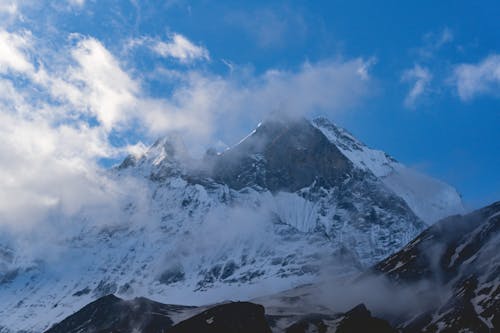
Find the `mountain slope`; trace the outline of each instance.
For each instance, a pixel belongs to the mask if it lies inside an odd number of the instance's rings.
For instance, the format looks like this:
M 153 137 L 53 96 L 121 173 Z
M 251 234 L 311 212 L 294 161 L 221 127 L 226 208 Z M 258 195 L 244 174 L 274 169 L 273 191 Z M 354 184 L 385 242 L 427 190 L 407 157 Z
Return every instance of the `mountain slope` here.
M 404 248 L 375 266 L 375 270 L 382 273 L 400 286 L 426 281 L 430 292 L 441 291 L 441 300 L 427 311 L 405 322 L 400 325 L 404 332 L 455 332 L 468 329 L 473 332 L 483 332 L 500 331 L 500 250 L 500 201 L 464 216 L 453 216 L 443 220 L 426 230 Z
M 165 303 L 190 304 L 211 304 L 237 295 L 241 300 L 280 291 L 315 280 L 324 272 L 336 276 L 352 274 L 379 261 L 403 246 L 425 227 L 406 202 L 387 186 L 385 182 L 369 169 L 361 167 L 319 128 L 305 119 L 267 120 L 237 145 L 219 154 L 209 154 L 201 160 L 192 160 L 180 142 L 171 138 L 160 139 L 141 157 L 128 157 L 120 166 L 109 171 L 109 178 L 118 184 L 133 184 L 121 192 L 116 203 L 117 211 L 83 211 L 74 216 L 70 223 L 76 227 L 66 229 L 50 244 L 56 251 L 49 256 L 29 257 L 21 247 L 3 251 L 5 264 L 0 264 L 0 332 L 11 330 L 41 331 L 97 298 L 112 293 L 128 298 L 136 296 L 152 297 Z

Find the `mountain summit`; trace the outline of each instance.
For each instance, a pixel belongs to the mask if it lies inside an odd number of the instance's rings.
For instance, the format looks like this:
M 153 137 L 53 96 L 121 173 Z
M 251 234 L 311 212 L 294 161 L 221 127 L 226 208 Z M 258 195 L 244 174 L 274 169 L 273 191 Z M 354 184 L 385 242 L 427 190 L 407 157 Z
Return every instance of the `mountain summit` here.
M 0 311 L 0 327 L 39 332 L 86 304 L 108 294 L 129 298 L 136 296 L 150 297 L 168 304 L 205 304 L 231 298 L 245 299 L 283 290 L 318 279 L 323 274 L 346 275 L 374 264 L 400 249 L 435 219 L 462 210 L 460 196 L 450 186 L 405 167 L 383 152 L 368 148 L 347 132 L 322 118 L 311 121 L 300 119 L 267 120 L 261 124 L 238 144 L 221 153 L 211 152 L 200 161 L 191 160 L 176 138 L 160 138 L 143 156 L 127 158 L 120 166 L 109 171 L 109 177 L 121 183 L 134 182 L 134 196 L 124 196 L 118 204 L 121 214 L 99 216 L 110 222 L 99 226 L 89 223 L 94 215 L 83 212 L 73 233 L 58 244 L 63 250 L 54 258 L 42 258 L 27 263 L 18 248 L 8 249 L 10 263 L 0 266 L 0 298 L 4 304 Z
M 331 188 L 341 183 L 353 172 L 353 165 L 340 151 L 336 146 L 332 144 L 322 132 L 305 119 L 290 121 L 283 121 L 273 120 L 261 124 L 246 138 L 233 148 L 214 156 L 213 176 L 214 180 L 224 183 L 237 190 L 249 186 L 257 186 L 275 192 L 283 191 L 294 192 L 309 186 L 313 184 L 327 188 Z

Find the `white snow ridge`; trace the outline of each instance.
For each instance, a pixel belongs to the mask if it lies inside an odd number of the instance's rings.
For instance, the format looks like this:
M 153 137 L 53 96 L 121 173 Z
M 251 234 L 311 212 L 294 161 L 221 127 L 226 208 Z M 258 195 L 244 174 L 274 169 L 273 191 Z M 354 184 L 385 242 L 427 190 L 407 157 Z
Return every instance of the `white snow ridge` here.
M 313 122 L 328 138 L 334 144 L 358 167 L 369 170 L 383 181 L 385 185 L 404 200 L 417 216 L 427 223 L 431 224 L 444 217 L 465 212 L 461 198 L 456 189 L 445 183 L 409 168 L 398 162 L 383 151 L 371 149 L 359 141 L 345 130 L 335 125 L 325 118 L 317 118 Z

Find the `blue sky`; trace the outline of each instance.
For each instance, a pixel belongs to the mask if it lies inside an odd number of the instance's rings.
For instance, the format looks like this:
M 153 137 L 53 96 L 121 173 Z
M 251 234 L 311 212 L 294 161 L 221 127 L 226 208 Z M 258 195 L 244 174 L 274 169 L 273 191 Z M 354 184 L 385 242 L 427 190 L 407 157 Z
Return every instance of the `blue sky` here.
M 425 1 L 413 2 L 387 1 L 382 5 L 373 1 L 200 1 L 76 0 L 60 1 L 0 0 L 0 119 L 0 138 L 5 143 L 0 150 L 3 196 L 16 196 L 42 205 L 51 204 L 60 193 L 46 192 L 56 181 L 83 191 L 82 174 L 88 175 L 130 153 L 140 152 L 156 138 L 170 132 L 181 132 L 195 149 L 201 151 L 211 145 L 221 149 L 236 142 L 270 112 L 279 110 L 307 116 L 324 115 L 346 128 L 371 147 L 384 150 L 402 162 L 454 185 L 472 208 L 500 199 L 500 21 L 500 4 L 496 1 Z M 39 175 L 58 174 L 52 178 Z

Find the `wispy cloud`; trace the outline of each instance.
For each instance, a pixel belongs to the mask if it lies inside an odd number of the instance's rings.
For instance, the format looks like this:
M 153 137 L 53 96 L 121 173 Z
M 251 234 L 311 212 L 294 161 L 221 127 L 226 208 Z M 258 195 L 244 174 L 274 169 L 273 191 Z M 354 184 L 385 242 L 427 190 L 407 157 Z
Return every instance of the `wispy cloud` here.
M 24 50 L 29 47 L 30 43 L 29 44 L 30 35 L 28 32 L 14 33 L 10 33 L 4 30 L 0 32 L 0 73 L 6 73 L 10 71 L 27 72 L 32 71 L 34 67 L 27 58 Z
M 432 80 L 432 75 L 428 68 L 416 64 L 413 68 L 406 70 L 402 75 L 401 79 L 403 82 L 407 82 L 411 84 L 411 87 L 404 101 L 404 105 L 409 108 L 415 108 L 418 100 L 422 97 L 428 92 L 430 84 Z
M 209 60 L 209 54 L 208 50 L 203 47 L 195 45 L 185 37 L 179 34 L 173 34 L 171 41 L 166 42 L 162 41 L 158 41 L 152 45 L 152 49 L 158 54 L 163 57 L 170 57 L 175 58 L 182 62 L 188 62 L 200 59 Z
M 145 37 L 129 40 L 127 47 L 132 48 L 139 46 L 145 46 L 158 55 L 165 58 L 173 58 L 184 64 L 191 63 L 198 60 L 210 60 L 209 52 L 205 47 L 195 44 L 183 35 L 177 33 L 173 33 L 168 40 L 162 40 L 157 38 Z
M 426 33 L 422 38 L 422 42 L 420 46 L 410 50 L 415 62 L 413 66 L 405 69 L 400 78 L 400 82 L 411 85 L 403 103 L 406 108 L 415 109 L 420 102 L 432 92 L 439 91 L 443 76 L 447 75 L 445 72 L 447 67 L 446 62 L 439 56 L 439 52 L 448 44 L 452 43 L 455 37 L 453 32 L 449 27 L 444 27 L 443 29 Z
M 461 100 L 467 101 L 481 95 L 491 95 L 496 97 L 500 97 L 500 55 L 496 54 L 493 54 L 476 63 L 462 64 L 455 66 L 453 74 L 450 81 L 456 86 L 457 92 Z
M 446 27 L 441 30 L 437 32 L 430 32 L 424 35 L 422 39 L 423 39 L 423 45 L 417 49 L 417 53 L 420 57 L 425 59 L 432 58 L 441 48 L 447 44 L 454 42 L 454 36 L 453 32 L 450 28 Z

